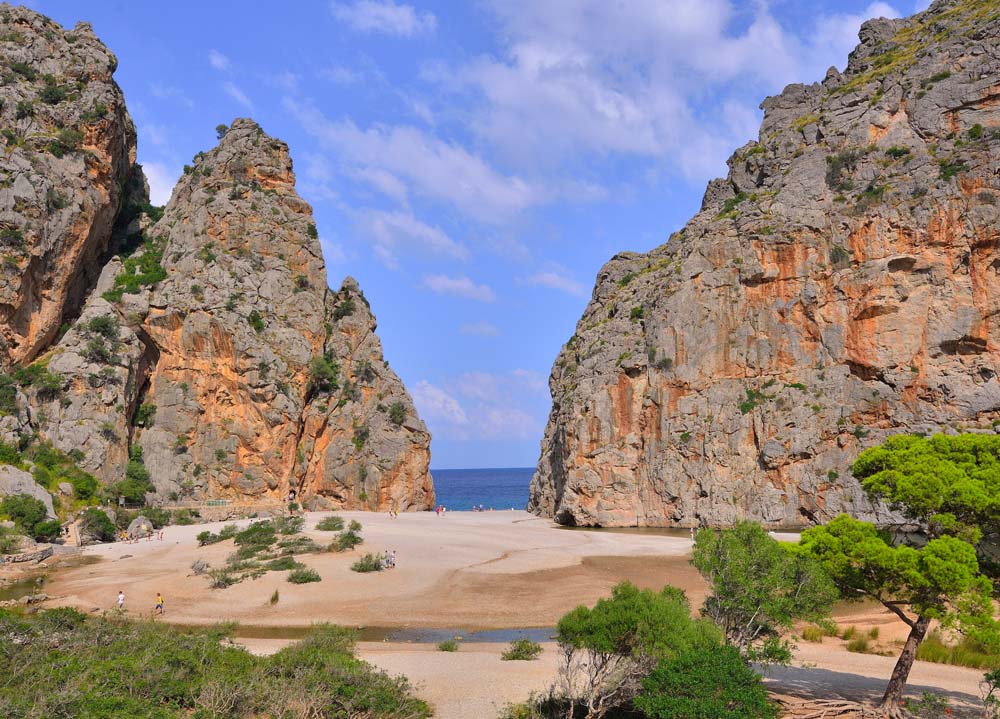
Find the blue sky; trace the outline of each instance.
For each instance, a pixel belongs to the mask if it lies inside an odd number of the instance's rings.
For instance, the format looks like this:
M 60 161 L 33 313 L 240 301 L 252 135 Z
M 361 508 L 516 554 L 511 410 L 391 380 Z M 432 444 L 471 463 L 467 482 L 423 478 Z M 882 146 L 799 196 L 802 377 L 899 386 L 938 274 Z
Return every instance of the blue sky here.
M 146 169 L 155 202 L 164 203 L 185 162 L 215 144 L 215 125 L 248 115 L 291 147 L 300 192 L 314 208 L 333 288 L 349 273 L 358 279 L 377 315 L 386 357 L 406 383 L 433 435 L 432 468 L 534 465 L 550 403 L 546 381 L 553 361 L 586 305 L 597 270 L 616 252 L 655 248 L 698 210 L 706 181 L 724 174 L 727 155 L 757 135 L 760 100 L 791 82 L 817 82 L 831 65 L 843 67 L 865 17 L 906 15 L 926 7 L 928 0 L 755 0 L 476 0 L 469 2 L 354 0 L 285 2 L 90 2 L 38 0 L 30 4 L 67 27 L 85 19 L 120 59 L 116 74 L 139 132 L 139 160 Z

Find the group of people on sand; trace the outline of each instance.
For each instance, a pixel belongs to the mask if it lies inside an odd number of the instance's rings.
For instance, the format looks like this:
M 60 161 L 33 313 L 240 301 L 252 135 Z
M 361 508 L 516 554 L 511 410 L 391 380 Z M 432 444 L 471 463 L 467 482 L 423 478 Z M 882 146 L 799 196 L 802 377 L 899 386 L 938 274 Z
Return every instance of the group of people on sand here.
M 473 505 L 471 512 L 487 512 L 485 511 L 493 512 L 493 507 L 487 508 L 489 509 L 484 508 L 484 505 L 481 504 L 477 505 Z
M 153 613 L 162 615 L 164 612 L 164 599 L 162 593 L 157 592 L 155 605 Z M 117 598 L 117 608 L 119 612 L 124 612 L 126 598 L 123 590 L 119 590 Z
M 119 537 L 120 541 L 127 544 L 138 544 L 141 538 L 137 535 L 133 537 L 129 537 L 127 531 L 121 530 Z M 146 536 L 147 541 L 153 541 L 155 537 L 156 540 L 163 541 L 163 530 L 160 531 L 152 532 L 147 535 Z
M 382 561 L 384 569 L 392 569 L 396 567 L 396 550 L 386 550 Z
M 446 513 L 447 509 L 444 505 L 437 505 L 435 509 L 435 511 L 438 516 L 442 516 Z

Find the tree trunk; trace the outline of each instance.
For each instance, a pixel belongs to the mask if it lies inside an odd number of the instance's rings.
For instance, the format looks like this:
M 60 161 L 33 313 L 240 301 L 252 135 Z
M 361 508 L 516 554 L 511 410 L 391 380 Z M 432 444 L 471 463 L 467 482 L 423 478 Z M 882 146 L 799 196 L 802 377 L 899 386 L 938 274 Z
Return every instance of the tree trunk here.
M 881 702 L 879 708 L 889 716 L 894 717 L 902 716 L 901 708 L 902 694 L 916 656 L 917 650 L 924 638 L 931 620 L 926 617 L 919 617 L 913 625 L 893 671 Z

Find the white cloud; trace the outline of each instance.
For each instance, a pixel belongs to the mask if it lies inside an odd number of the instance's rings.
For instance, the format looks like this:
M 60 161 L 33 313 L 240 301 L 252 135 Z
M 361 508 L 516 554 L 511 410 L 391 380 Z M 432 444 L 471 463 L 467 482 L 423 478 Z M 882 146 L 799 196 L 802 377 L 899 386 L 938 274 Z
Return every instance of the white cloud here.
M 580 282 L 570 276 L 565 268 L 554 264 L 545 269 L 520 279 L 521 283 L 526 285 L 544 287 L 561 291 L 576 296 L 586 296 L 587 288 Z
M 410 36 L 426 32 L 432 32 L 436 27 L 436 17 L 431 13 L 417 11 L 413 6 L 406 4 L 397 4 L 391 0 L 357 0 L 353 3 L 332 2 L 331 9 L 334 17 L 343 22 L 355 30 L 363 32 L 376 32 L 399 36 Z
M 426 421 L 432 425 L 439 422 L 454 426 L 463 427 L 469 425 L 469 419 L 459 402 L 444 390 L 432 384 L 426 380 L 420 380 L 412 387 L 411 394 L 419 414 Z
M 723 173 L 730 152 L 756 135 L 759 114 L 755 107 L 763 93 L 777 91 L 789 83 L 818 81 L 831 63 L 842 64 L 853 44 L 864 16 L 899 16 L 887 2 L 872 2 L 863 13 L 823 15 L 798 35 L 781 26 L 765 2 L 739 3 L 732 0 L 634 0 L 623 4 L 601 0 L 487 0 L 499 24 L 500 53 L 475 59 L 463 66 L 428 65 L 423 77 L 459 97 L 479 97 L 467 120 L 468 129 L 523 171 L 569 175 L 574 166 L 616 155 L 646 158 L 678 169 L 695 183 Z M 575 196 L 564 187 L 558 196 Z
M 235 101 L 247 109 L 253 111 L 253 104 L 246 94 L 237 86 L 234 83 L 226 81 L 222 86 L 224 91 Z
M 468 335 L 484 337 L 496 337 L 501 334 L 499 329 L 494 325 L 486 321 L 481 321 L 474 323 L 462 324 L 459 329 L 460 333 Z
M 457 377 L 446 380 L 443 388 L 424 381 L 418 382 L 412 392 L 416 406 L 435 436 L 455 440 L 481 439 L 486 440 L 523 439 L 541 438 L 548 398 L 545 388 L 538 383 L 538 374 L 523 370 L 516 371 L 496 373 L 478 371 L 465 373 Z
M 169 170 L 164 164 L 156 162 L 143 162 L 142 167 L 150 188 L 150 203 L 157 206 L 165 205 L 169 200 L 173 189 L 181 172 Z
M 440 139 L 412 126 L 374 126 L 366 130 L 359 129 L 351 120 L 331 121 L 314 108 L 286 97 L 284 105 L 323 146 L 359 169 L 380 171 L 398 178 L 411 192 L 430 199 L 449 203 L 470 217 L 489 222 L 505 222 L 513 216 L 546 200 L 547 191 L 515 175 L 505 175 L 493 169 L 487 161 L 457 144 Z M 398 187 L 392 193 L 398 196 Z
M 359 223 L 362 229 L 373 240 L 375 253 L 385 265 L 391 268 L 398 268 L 398 256 L 400 249 L 412 248 L 421 251 L 451 257 L 458 260 L 468 260 L 469 251 L 461 244 L 453 240 L 438 228 L 424 223 L 407 212 L 391 212 L 376 210 L 366 210 L 359 217 Z
M 208 55 L 209 64 L 215 69 L 219 71 L 227 71 L 230 65 L 230 61 L 227 56 L 216 50 L 212 49 Z
M 422 287 L 427 289 L 437 294 L 443 294 L 455 296 L 475 301 L 490 303 L 496 301 L 496 295 L 492 288 L 485 284 L 477 285 L 466 276 L 454 277 L 443 275 L 430 275 L 423 278 Z

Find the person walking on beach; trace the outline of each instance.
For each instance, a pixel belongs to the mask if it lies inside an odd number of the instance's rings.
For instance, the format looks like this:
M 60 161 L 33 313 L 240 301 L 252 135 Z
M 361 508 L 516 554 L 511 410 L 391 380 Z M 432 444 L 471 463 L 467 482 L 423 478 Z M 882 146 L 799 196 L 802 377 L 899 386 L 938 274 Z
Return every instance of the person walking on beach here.
M 156 603 L 154 613 L 163 615 L 164 610 L 164 600 L 162 594 L 158 592 L 156 599 Z
M 119 611 L 123 611 L 124 606 L 125 602 L 125 594 L 121 589 L 118 594 L 117 601 L 117 607 Z
M 383 566 L 387 569 L 391 567 L 390 560 L 391 562 L 389 550 L 386 550 L 384 556 L 383 562 Z
M 392 550 L 390 556 L 390 560 L 389 564 L 390 568 L 395 568 L 396 564 L 396 550 Z

